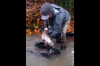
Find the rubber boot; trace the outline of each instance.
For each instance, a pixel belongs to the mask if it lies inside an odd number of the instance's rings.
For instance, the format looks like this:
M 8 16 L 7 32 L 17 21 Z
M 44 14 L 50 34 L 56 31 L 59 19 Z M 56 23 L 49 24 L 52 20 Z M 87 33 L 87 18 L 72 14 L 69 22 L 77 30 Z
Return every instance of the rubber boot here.
M 58 44 L 61 43 L 61 35 L 60 34 L 55 38 L 56 40 L 57 45 Z
M 61 40 L 60 49 L 62 50 L 66 49 L 66 40 L 67 42 L 66 38 L 66 34 L 62 34 L 61 36 Z

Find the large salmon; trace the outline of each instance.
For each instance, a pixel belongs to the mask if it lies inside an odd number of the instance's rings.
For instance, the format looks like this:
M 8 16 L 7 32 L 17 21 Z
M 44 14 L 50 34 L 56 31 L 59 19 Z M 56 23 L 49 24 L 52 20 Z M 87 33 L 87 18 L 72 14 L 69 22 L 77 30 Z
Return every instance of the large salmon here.
M 46 43 L 47 44 L 53 47 L 54 47 L 54 44 L 47 32 L 45 29 L 42 34 L 42 41 L 43 39 Z

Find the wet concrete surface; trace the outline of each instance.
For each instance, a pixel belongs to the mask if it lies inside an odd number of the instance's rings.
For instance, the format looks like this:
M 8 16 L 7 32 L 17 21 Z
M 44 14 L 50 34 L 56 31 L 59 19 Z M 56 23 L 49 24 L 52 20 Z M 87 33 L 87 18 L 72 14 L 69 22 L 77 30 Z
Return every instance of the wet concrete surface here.
M 49 59 L 47 59 L 44 57 L 43 57 L 38 53 L 32 53 L 34 54 L 27 52 L 26 53 L 26 66 L 74 66 L 74 38 L 67 38 L 67 42 L 66 47 L 68 47 L 64 50 L 60 50 L 60 45 L 59 44 L 55 44 L 55 47 L 61 51 L 61 55 L 59 56 L 55 56 Z M 26 36 L 26 51 L 31 50 L 33 50 L 34 52 L 35 48 L 34 46 L 36 42 L 40 42 L 41 40 L 41 39 L 40 35 L 30 35 Z

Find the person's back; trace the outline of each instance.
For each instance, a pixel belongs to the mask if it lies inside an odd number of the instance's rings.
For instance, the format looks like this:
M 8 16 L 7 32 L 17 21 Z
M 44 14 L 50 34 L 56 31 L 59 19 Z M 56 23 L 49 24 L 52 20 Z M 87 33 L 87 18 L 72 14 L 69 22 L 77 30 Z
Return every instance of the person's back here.
M 60 11 L 62 12 L 60 13 L 64 13 L 63 14 L 62 18 L 64 15 L 64 18 L 65 16 L 64 21 L 68 21 L 66 20 L 71 19 L 70 13 L 66 10 L 60 6 L 59 6 L 55 4 L 50 4 L 52 7 L 58 9 Z
M 50 4 L 54 9 L 54 10 L 56 13 L 55 9 L 59 11 L 60 11 L 58 15 L 57 16 L 61 18 L 56 20 L 59 20 L 57 21 L 63 20 L 63 22 L 62 29 L 65 30 L 64 29 L 63 25 L 64 26 L 66 22 L 67 21 L 71 19 L 70 13 L 66 10 L 60 6 L 54 4 Z M 66 30 L 64 31 L 62 32 L 66 33 L 67 31 Z

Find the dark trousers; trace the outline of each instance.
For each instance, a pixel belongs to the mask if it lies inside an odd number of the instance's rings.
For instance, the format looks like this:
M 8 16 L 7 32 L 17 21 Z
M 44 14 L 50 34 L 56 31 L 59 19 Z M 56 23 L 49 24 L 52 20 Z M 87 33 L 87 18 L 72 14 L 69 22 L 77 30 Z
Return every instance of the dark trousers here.
M 65 49 L 66 47 L 67 40 L 66 39 L 66 35 L 69 23 L 70 23 L 70 18 L 68 21 L 67 20 L 63 26 L 61 34 L 60 34 L 55 38 L 58 43 L 60 43 L 61 47 L 60 45 L 61 49 Z

